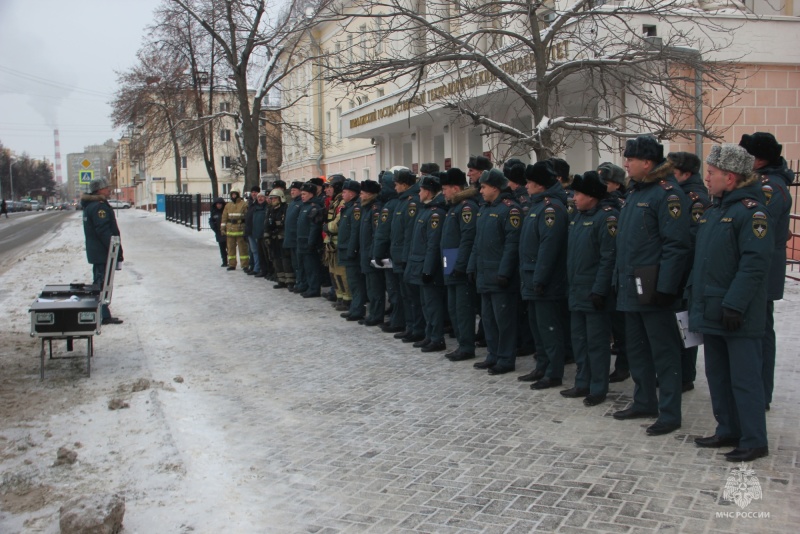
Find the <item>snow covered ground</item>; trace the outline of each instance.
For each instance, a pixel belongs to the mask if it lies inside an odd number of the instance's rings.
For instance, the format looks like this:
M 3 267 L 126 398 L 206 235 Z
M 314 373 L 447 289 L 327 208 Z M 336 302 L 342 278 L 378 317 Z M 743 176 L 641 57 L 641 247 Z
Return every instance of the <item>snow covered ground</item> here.
M 714 520 L 714 510 L 733 511 L 719 497 L 731 467 L 714 451 L 695 449 L 690 439 L 714 430 L 701 364 L 696 390 L 684 396 L 684 425 L 679 433 L 661 438 L 646 437 L 639 422 L 614 422 L 608 415 L 629 403 L 632 382 L 613 385 L 609 402 L 590 409 L 553 391 L 534 393 L 512 375 L 493 377 L 472 370 L 472 362 L 448 363 L 439 355 L 426 355 L 376 330 L 344 322 L 323 299 L 304 299 L 273 288 L 271 283 L 222 269 L 212 235 L 165 222 L 162 215 L 118 209 L 126 260 L 116 276 L 112 312 L 126 323 L 106 326 L 96 338 L 92 377 L 86 378 L 84 359 L 47 361 L 45 381 L 38 382 L 38 340 L 31 338 L 28 307 L 46 283 L 90 282 L 79 211 L 0 277 L 0 533 L 58 532 L 58 507 L 71 496 L 100 492 L 119 492 L 126 498 L 125 533 L 478 531 L 497 532 L 568 529 L 568 524 L 595 532 L 628 530 L 631 506 L 647 507 L 635 515 L 643 530 L 704 531 L 796 529 L 798 495 L 798 327 L 793 320 L 800 305 L 800 291 L 794 282 L 787 283 L 787 299 L 777 305 L 780 356 L 776 399 L 769 417 L 771 456 L 753 464 L 764 490 L 764 501 L 750 506 L 773 513 L 770 522 L 744 528 L 742 523 Z M 53 466 L 59 446 L 78 452 L 76 464 Z M 531 367 L 530 357 L 517 360 L 520 373 Z M 128 408 L 109 410 L 114 399 L 128 404 Z

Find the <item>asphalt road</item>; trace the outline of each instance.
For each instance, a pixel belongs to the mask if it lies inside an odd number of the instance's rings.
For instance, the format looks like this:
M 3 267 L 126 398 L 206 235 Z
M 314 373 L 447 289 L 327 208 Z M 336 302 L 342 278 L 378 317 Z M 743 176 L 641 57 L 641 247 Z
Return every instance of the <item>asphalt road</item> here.
M 75 216 L 75 211 L 58 211 L 32 212 L 28 213 L 24 212 L 11 213 L 7 220 L 4 215 L 0 220 L 0 274 L 2 274 L 23 255 L 34 248 L 41 237 L 58 230 L 65 220 Z

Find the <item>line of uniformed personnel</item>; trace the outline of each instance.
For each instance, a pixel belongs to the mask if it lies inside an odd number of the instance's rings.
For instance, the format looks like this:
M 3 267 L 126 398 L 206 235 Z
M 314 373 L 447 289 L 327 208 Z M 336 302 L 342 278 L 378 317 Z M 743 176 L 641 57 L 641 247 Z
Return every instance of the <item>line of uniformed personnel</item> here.
M 708 191 L 700 175 L 700 158 L 686 151 L 663 155 L 663 147 L 653 136 L 640 136 L 625 143 L 625 169 L 608 162 L 570 180 L 568 163 L 557 158 L 528 165 L 512 158 L 499 170 L 484 156 L 471 157 L 466 174 L 456 167 L 441 173 L 435 163 L 422 164 L 420 178 L 403 166 L 382 172 L 378 181 L 345 180 L 342 175 L 291 184 L 288 205 L 279 194 L 267 234 L 280 276 L 276 289 L 284 287 L 307 298 L 321 296 L 322 281 L 330 275 L 332 303 L 346 320 L 377 327 L 424 352 L 446 352 L 445 332 L 450 331 L 458 345 L 445 355 L 451 362 L 474 359 L 476 345 L 488 347 L 486 358 L 473 366 L 495 376 L 514 371 L 516 358 L 535 346 L 535 369 L 517 378 L 537 390 L 562 386 L 565 364 L 574 359 L 577 367 L 574 385 L 559 392 L 592 407 L 606 401 L 610 383 L 634 378 L 633 403 L 612 415 L 617 420 L 653 418 L 646 434 L 657 437 L 681 427 L 681 394 L 694 388 L 697 346 L 686 348 L 675 312 L 688 309 L 689 330 L 704 334 L 706 371 L 717 427 L 713 435 L 694 440 L 699 447 L 735 447 L 724 456 L 731 461 L 749 461 L 768 454 L 765 411 L 771 407 L 775 356 L 774 301 L 782 298 L 791 198 L 787 188 L 794 178 L 773 135 L 760 132 L 743 136 L 740 145 L 715 145 L 706 161 Z M 614 372 L 610 372 L 612 341 L 617 353 Z

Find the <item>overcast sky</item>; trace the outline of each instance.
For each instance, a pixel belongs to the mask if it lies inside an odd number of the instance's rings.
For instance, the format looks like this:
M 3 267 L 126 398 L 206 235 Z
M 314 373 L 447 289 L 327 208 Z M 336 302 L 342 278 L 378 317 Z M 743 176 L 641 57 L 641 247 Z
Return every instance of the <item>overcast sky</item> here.
M 25 152 L 35 158 L 55 159 L 53 131 L 57 126 L 60 131 L 62 159 L 65 166 L 67 153 L 82 152 L 84 146 L 102 143 L 111 138 L 117 139 L 119 134 L 111 129 L 109 103 L 116 88 L 116 71 L 126 70 L 135 64 L 135 54 L 141 45 L 145 27 L 153 21 L 153 11 L 162 0 L 0 0 L 0 142 L 18 154 Z

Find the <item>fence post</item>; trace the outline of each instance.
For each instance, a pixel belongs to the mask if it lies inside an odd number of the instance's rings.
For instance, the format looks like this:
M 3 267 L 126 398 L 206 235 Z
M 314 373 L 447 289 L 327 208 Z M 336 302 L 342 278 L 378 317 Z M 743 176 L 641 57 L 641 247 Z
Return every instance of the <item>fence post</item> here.
M 197 232 L 201 231 L 202 208 L 201 195 L 196 193 L 195 197 L 196 201 L 196 214 Z

